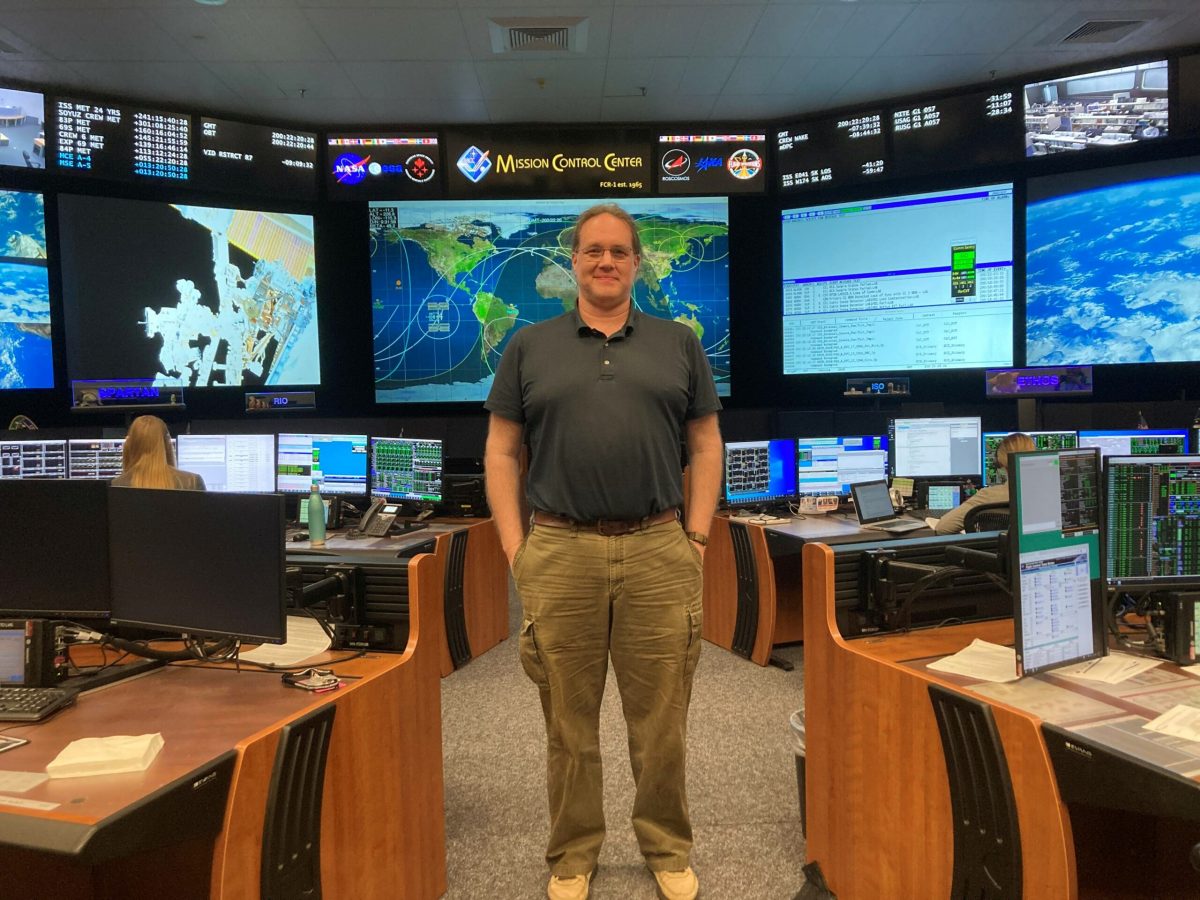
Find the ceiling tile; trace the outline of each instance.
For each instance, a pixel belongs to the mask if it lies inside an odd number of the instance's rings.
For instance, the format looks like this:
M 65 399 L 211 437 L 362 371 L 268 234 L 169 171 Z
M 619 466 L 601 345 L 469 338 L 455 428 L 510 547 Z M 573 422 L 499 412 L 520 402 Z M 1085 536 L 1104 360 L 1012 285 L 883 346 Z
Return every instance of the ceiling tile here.
M 342 67 L 364 97 L 379 100 L 395 98 L 415 99 L 434 98 L 457 98 L 467 100 L 480 100 L 483 96 L 473 62 L 443 61 L 380 61 L 376 62 L 343 62 Z
M 614 9 L 610 56 L 614 58 L 635 58 L 641 56 L 727 56 L 742 53 L 758 19 L 760 10 L 755 7 L 738 7 L 737 15 L 731 15 L 729 9 L 714 7 L 691 8 L 676 6 L 648 6 L 639 8 L 622 7 Z
M 304 99 L 347 98 L 361 98 L 358 90 L 337 63 L 311 63 L 265 62 L 261 63 L 231 63 L 213 67 L 215 72 L 221 80 L 242 97 L 258 100 L 281 100 L 288 97 L 300 98 L 302 89 Z
M 371 101 L 372 120 L 381 123 L 381 127 L 406 127 L 413 124 L 426 125 L 434 127 L 441 124 L 469 124 L 489 121 L 487 103 L 481 99 L 422 97 L 399 97 L 392 99 Z
M 119 96 L 133 96 L 141 103 L 162 105 L 165 109 L 185 111 L 191 106 L 197 106 L 211 112 L 219 112 L 226 103 L 237 99 L 237 94 L 202 63 L 187 61 L 166 62 L 160 61 L 138 62 L 92 62 L 87 67 L 87 89 L 89 93 L 110 93 Z M 132 84 L 139 85 L 141 90 L 131 95 L 127 86 Z
M 158 25 L 196 58 L 207 61 L 247 61 L 326 60 L 333 58 L 324 41 L 301 11 L 289 9 L 202 8 L 193 3 L 190 8 L 181 10 L 156 11 L 151 14 Z
M 638 96 L 643 93 L 658 96 L 675 93 L 680 88 L 687 66 L 687 60 L 680 58 L 643 59 L 621 61 L 620 65 L 611 62 L 607 69 L 603 93 L 605 98 Z
M 71 60 L 169 60 L 189 57 L 187 51 L 140 11 L 128 9 L 92 10 L 83 21 L 75 12 L 60 10 L 33 12 L 15 12 L 4 16 L 4 25 L 18 36 L 58 59 Z
M 657 95 L 649 94 L 645 97 L 605 97 L 602 103 L 601 120 L 611 122 L 708 122 L 715 97 L 711 95 L 669 94 Z
M 739 59 L 724 87 L 722 94 L 755 94 L 764 92 L 772 82 L 785 60 L 781 57 L 745 56 Z
M 340 59 L 355 60 L 454 59 L 464 56 L 468 49 L 458 13 L 441 9 L 382 9 L 359 15 L 349 14 L 344 9 L 320 9 L 306 10 L 305 15 L 335 56 Z
M 526 60 L 507 61 L 478 61 L 475 66 L 484 98 L 526 98 L 538 101 L 567 97 L 600 97 L 603 89 L 606 64 L 603 60 L 581 60 L 577 61 L 549 60 L 538 62 Z
M 86 84 L 86 78 L 80 75 L 67 63 L 43 60 L 0 60 L 0 79 L 29 82 L 33 84 L 51 84 L 67 86 L 78 84 Z
M 723 89 L 738 60 L 732 57 L 722 58 L 695 58 L 688 61 L 681 87 L 681 93 L 696 95 L 715 95 Z
M 880 49 L 880 53 L 886 55 L 907 55 L 959 53 L 998 53 L 1021 40 L 1037 26 L 1042 18 L 1021 14 L 1028 12 L 1028 4 L 998 1 L 990 4 L 971 5 L 958 0 L 955 2 L 924 2 L 915 7 Z
M 548 98 L 533 105 L 523 100 L 500 97 L 490 97 L 487 101 L 490 122 L 594 122 L 600 119 L 601 99 L 597 97 L 572 97 Z
M 793 111 L 793 102 L 788 94 L 732 94 L 726 93 L 717 97 L 712 108 L 712 118 L 742 121 L 750 119 L 758 119 L 763 121 L 785 117 Z
M 480 8 L 473 6 L 459 10 L 464 36 L 475 59 L 502 59 L 525 58 L 568 59 L 603 58 L 609 54 L 613 10 L 605 6 L 556 4 L 550 8 L 534 6 L 505 6 L 501 8 Z M 563 20 L 584 19 L 585 27 L 580 29 L 583 50 L 559 51 L 514 51 L 498 53 L 493 50 L 490 22 L 494 19 Z

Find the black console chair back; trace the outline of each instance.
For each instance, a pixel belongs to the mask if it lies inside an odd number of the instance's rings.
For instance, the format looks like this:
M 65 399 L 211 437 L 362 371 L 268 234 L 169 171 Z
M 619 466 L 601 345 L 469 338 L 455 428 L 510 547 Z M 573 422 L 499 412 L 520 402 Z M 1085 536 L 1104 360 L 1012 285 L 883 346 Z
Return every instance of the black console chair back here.
M 982 504 L 967 510 L 964 521 L 964 531 L 968 533 L 999 531 L 1007 529 L 1009 524 L 1010 508 L 1008 501 L 1000 503 Z

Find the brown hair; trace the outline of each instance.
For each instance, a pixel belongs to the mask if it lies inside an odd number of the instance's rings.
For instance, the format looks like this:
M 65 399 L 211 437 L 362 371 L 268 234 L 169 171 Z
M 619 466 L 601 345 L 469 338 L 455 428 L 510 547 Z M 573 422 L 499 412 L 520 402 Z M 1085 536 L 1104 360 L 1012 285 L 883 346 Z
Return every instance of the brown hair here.
M 592 206 L 580 213 L 572 229 L 572 253 L 577 253 L 580 248 L 580 232 L 584 224 L 591 219 L 601 215 L 610 215 L 625 223 L 630 228 L 633 253 L 639 257 L 642 255 L 642 245 L 637 222 L 628 212 L 615 203 L 603 203 Z
M 1033 439 L 1027 434 L 1019 432 L 1008 434 L 998 445 L 995 452 L 996 465 L 1007 473 L 1008 454 L 1036 450 L 1036 445 Z
M 124 473 L 129 474 L 131 486 L 142 488 L 174 488 L 176 484 L 172 470 L 175 460 L 169 432 L 165 422 L 155 416 L 143 415 L 134 420 L 129 429 L 123 446 L 122 457 Z

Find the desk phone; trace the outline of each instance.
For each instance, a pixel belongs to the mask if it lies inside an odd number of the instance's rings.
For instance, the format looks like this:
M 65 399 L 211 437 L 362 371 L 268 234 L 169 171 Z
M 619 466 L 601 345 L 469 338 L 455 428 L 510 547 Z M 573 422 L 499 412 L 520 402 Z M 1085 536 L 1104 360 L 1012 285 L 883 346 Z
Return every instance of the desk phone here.
M 358 529 L 365 535 L 373 537 L 383 537 L 388 535 L 392 528 L 400 511 L 400 504 L 379 500 L 375 500 L 364 515 Z

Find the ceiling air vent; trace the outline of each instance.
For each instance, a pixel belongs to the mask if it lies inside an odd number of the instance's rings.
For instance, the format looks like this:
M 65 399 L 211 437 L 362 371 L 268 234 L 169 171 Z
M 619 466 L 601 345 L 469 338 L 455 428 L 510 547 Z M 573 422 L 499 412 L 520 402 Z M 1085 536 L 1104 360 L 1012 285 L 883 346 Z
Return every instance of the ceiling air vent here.
M 520 17 L 489 19 L 489 33 L 493 53 L 524 52 L 581 52 L 586 49 L 587 19 L 582 17 Z
M 1092 20 L 1085 23 L 1073 31 L 1060 41 L 1061 44 L 1110 44 L 1119 42 L 1145 24 L 1145 20 Z

